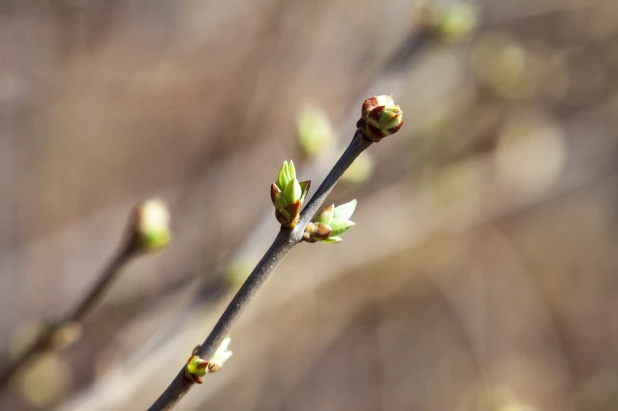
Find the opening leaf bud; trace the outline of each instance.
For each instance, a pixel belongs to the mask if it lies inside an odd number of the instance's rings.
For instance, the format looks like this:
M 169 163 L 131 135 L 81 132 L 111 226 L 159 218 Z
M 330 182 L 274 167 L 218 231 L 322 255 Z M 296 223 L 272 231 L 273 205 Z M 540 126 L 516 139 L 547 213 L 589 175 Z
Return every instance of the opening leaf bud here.
M 310 185 L 310 181 L 305 181 L 299 182 L 296 177 L 295 167 L 293 162 L 284 161 L 279 171 L 276 183 L 272 183 L 270 192 L 271 196 L 271 200 L 275 208 L 275 217 L 284 228 L 293 229 L 298 221 L 303 202 L 308 192 Z
M 319 241 L 328 244 L 334 244 L 342 241 L 341 236 L 356 224 L 350 219 L 357 205 L 357 200 L 353 200 L 345 204 L 336 207 L 332 204 L 328 206 L 309 223 L 305 229 L 303 237 L 304 240 L 311 243 Z
M 403 113 L 399 106 L 395 104 L 391 95 L 382 95 L 380 96 L 373 96 L 366 99 L 362 105 L 361 114 L 361 118 L 358 122 L 357 125 L 362 134 L 369 140 L 373 142 L 379 142 L 385 137 L 396 133 L 403 125 Z

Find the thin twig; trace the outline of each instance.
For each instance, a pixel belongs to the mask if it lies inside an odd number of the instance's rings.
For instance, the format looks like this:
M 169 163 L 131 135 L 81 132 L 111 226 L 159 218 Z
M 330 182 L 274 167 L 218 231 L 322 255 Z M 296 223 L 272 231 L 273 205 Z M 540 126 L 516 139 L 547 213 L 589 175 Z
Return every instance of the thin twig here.
M 339 179 L 345 171 L 362 152 L 372 144 L 358 130 L 354 136 L 351 143 L 324 180 L 302 212 L 298 223 L 294 230 L 281 229 L 270 247 L 230 303 L 211 332 L 195 354 L 202 358 L 209 359 L 252 298 L 289 251 L 301 240 L 305 227 L 315 215 Z M 149 411 L 162 411 L 171 410 L 193 386 L 194 382 L 184 377 L 184 366 L 166 389 L 149 409 Z
M 34 342 L 15 360 L 0 374 L 0 391 L 6 386 L 20 369 L 37 356 L 55 348 L 55 337 L 59 331 L 68 325 L 74 323 L 79 323 L 92 309 L 101 298 L 125 265 L 137 254 L 136 249 L 130 241 L 123 244 L 106 265 L 99 277 L 99 279 L 89 292 L 76 307 L 59 321 L 44 328 L 39 334 Z
M 119 274 L 124 266 L 137 254 L 129 245 L 121 248 L 109 262 L 101 274 L 98 280 L 89 293 L 84 297 L 79 305 L 69 314 L 65 317 L 62 323 L 65 324 L 76 321 L 81 322 L 82 320 L 100 300 Z

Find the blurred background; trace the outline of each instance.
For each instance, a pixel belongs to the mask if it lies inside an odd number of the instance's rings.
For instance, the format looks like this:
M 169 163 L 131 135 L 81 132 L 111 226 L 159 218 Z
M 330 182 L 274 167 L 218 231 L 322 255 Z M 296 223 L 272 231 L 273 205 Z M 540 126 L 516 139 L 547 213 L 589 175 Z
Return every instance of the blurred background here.
M 120 240 L 131 206 L 144 198 L 161 197 L 170 207 L 174 239 L 167 251 L 133 261 L 85 321 L 83 338 L 67 349 L 42 356 L 20 371 L 0 395 L 0 410 L 144 410 L 161 393 L 197 344 L 204 339 L 240 284 L 278 232 L 268 191 L 283 160 L 294 159 L 301 179 L 312 179 L 314 190 L 353 135 L 363 99 L 372 94 L 392 94 L 405 113 L 402 131 L 369 149 L 346 174 L 331 196 L 336 204 L 359 198 L 354 227 L 339 245 L 301 244 L 286 258 L 232 331 L 232 360 L 179 403 L 178 410 L 614 411 L 618 409 L 618 254 L 618 47 L 618 2 L 606 0 L 486 0 L 472 3 L 407 0 L 227 0 L 2 0 L 0 10 L 0 365 L 7 365 L 45 320 L 60 317 L 74 306 L 94 282 Z

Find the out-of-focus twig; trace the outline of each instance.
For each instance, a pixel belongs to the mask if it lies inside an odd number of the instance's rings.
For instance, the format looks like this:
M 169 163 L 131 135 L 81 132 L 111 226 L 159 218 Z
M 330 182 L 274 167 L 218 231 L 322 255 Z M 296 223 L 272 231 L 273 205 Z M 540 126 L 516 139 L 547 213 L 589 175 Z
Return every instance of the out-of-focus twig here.
M 97 281 L 77 305 L 63 317 L 43 327 L 32 343 L 12 362 L 0 373 L 0 391 L 8 384 L 16 373 L 39 355 L 48 351 L 65 347 L 76 341 L 81 334 L 81 323 L 83 319 L 96 305 L 101 299 L 125 266 L 134 258 L 142 254 L 159 250 L 166 246 L 169 241 L 168 212 L 164 205 L 156 200 L 151 200 L 138 205 L 131 214 L 127 232 L 120 246 L 106 264 L 98 277 Z
M 135 254 L 126 247 L 123 247 L 114 255 L 103 270 L 97 283 L 76 309 L 54 324 L 45 327 L 36 338 L 34 342 L 13 361 L 0 375 L 0 388 L 3 388 L 22 367 L 39 354 L 54 348 L 56 337 L 61 330 L 65 327 L 78 322 L 86 315 L 101 297 L 122 269 Z

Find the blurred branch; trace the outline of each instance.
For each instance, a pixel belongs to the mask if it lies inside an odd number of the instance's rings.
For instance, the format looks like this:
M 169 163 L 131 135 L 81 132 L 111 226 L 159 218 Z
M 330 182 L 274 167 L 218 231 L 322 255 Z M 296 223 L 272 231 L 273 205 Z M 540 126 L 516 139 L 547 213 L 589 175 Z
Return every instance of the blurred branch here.
M 99 281 L 82 301 L 78 307 L 58 322 L 45 326 L 33 343 L 15 360 L 0 374 L 0 389 L 10 382 L 15 373 L 35 357 L 40 354 L 53 349 L 57 346 L 57 337 L 60 332 L 67 327 L 80 321 L 88 313 L 109 287 L 121 270 L 135 254 L 126 247 L 122 247 L 111 259 L 101 273 Z
M 230 329 L 242 313 L 251 299 L 290 250 L 301 241 L 306 226 L 317 212 L 343 173 L 364 150 L 373 143 L 366 139 L 361 132 L 357 130 L 350 144 L 320 186 L 300 215 L 300 221 L 293 230 L 281 229 L 270 247 L 230 303 L 207 338 L 194 354 L 204 359 L 210 358 Z M 193 386 L 194 382 L 184 377 L 184 366 L 163 393 L 149 409 L 149 411 L 170 410 L 176 405 Z
M 121 245 L 104 267 L 95 284 L 75 308 L 68 313 L 61 319 L 45 325 L 32 344 L 19 355 L 0 375 L 0 391 L 4 388 L 18 371 L 37 356 L 48 351 L 66 347 L 76 341 L 81 335 L 81 323 L 83 319 L 98 303 L 125 266 L 134 258 L 142 254 L 157 251 L 166 246 L 169 241 L 168 214 L 167 208 L 157 200 L 151 200 L 138 205 L 132 212 L 128 225 L 128 231 Z

